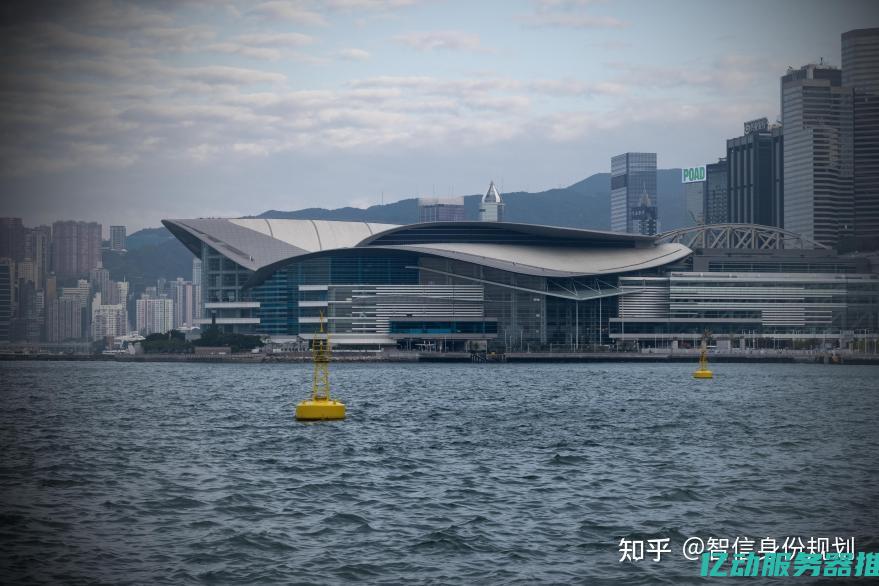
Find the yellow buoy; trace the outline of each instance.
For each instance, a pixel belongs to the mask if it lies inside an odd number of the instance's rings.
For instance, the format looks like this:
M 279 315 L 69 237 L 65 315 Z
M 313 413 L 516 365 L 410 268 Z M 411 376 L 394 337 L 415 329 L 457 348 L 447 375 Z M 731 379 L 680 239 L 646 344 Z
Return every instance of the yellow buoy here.
M 330 350 L 329 333 L 324 336 L 323 313 L 319 313 L 319 337 L 315 337 L 312 344 L 314 371 L 312 397 L 299 403 L 296 408 L 295 415 L 296 419 L 302 421 L 329 420 L 340 420 L 345 418 L 346 408 L 344 404 L 330 398 L 329 369 Z
M 703 347 L 700 352 L 699 367 L 696 371 L 693 372 L 693 377 L 699 379 L 708 379 L 713 378 L 713 372 L 708 369 L 707 350 Z

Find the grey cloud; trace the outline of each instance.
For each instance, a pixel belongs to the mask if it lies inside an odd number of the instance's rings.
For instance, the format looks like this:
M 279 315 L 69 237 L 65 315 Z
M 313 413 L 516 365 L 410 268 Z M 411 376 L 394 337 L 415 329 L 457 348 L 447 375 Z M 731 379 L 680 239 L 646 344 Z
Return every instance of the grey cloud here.
M 395 36 L 393 40 L 398 43 L 420 51 L 443 50 L 457 50 L 475 52 L 484 52 L 488 50 L 483 48 L 478 34 L 461 31 L 438 31 L 414 32 Z

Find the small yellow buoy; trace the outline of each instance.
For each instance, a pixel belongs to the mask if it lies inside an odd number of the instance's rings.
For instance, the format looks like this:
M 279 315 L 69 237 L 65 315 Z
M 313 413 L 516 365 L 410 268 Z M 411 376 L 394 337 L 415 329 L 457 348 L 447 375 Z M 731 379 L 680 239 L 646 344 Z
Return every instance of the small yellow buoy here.
M 703 347 L 700 353 L 699 368 L 693 372 L 693 377 L 699 379 L 708 379 L 713 378 L 713 372 L 708 369 L 707 356 L 707 350 Z
M 312 392 L 312 398 L 301 402 L 296 406 L 295 416 L 297 420 L 304 421 L 327 420 L 340 420 L 345 418 L 346 408 L 344 404 L 330 398 L 329 371 L 330 347 L 328 331 L 324 337 L 323 313 L 320 312 L 319 325 L 319 332 L 320 336 L 313 339 L 313 354 L 314 374 Z

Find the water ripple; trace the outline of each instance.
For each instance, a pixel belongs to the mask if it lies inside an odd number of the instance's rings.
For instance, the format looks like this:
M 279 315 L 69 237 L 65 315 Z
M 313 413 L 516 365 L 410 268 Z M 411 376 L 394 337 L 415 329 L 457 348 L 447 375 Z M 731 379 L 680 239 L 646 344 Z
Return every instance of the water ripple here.
M 855 536 L 859 550 L 879 550 L 876 411 L 879 404 L 876 367 L 808 365 L 718 365 L 714 382 L 693 384 L 690 365 L 654 364 L 620 365 L 333 365 L 333 384 L 350 411 L 347 421 L 299 424 L 291 418 L 296 401 L 308 393 L 310 365 L 150 364 L 0 362 L 0 582 L 90 584 L 331 584 L 357 581 L 376 584 L 697 583 L 698 567 L 676 556 L 660 563 L 619 564 L 618 540 L 668 537 L 679 547 L 688 536 Z

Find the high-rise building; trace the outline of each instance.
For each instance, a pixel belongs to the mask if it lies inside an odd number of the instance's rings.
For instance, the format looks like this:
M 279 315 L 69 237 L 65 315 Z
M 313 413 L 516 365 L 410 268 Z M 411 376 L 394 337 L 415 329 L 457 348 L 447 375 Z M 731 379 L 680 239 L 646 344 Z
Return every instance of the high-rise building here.
M 649 230 L 652 223 L 655 231 L 657 212 L 657 192 L 656 153 L 637 153 L 631 152 L 612 157 L 611 164 L 611 230 L 616 232 L 645 233 L 641 230 Z
M 104 304 L 100 293 L 95 293 L 92 303 L 91 312 L 91 328 L 92 340 L 100 340 L 109 337 L 123 336 L 127 334 L 127 314 L 125 305 L 121 304 Z
M 77 340 L 82 338 L 83 331 L 82 327 L 84 307 L 78 295 L 64 295 L 48 303 L 46 307 L 46 339 L 50 342 L 63 342 L 69 340 Z
M 91 285 L 93 294 L 94 293 L 100 292 L 105 303 L 108 301 L 112 295 L 111 290 L 111 283 L 109 270 L 102 267 L 97 267 L 89 271 L 89 281 Z
M 770 126 L 767 117 L 744 123 L 744 135 L 727 140 L 728 194 L 729 207 L 727 213 L 727 222 L 755 224 L 779 227 L 784 227 L 784 213 L 783 132 L 779 126 Z
M 841 73 L 839 69 L 821 63 L 805 65 L 799 69 L 790 69 L 781 79 L 781 97 L 783 133 L 784 202 L 783 217 L 785 228 L 806 238 L 832 247 L 836 246 L 840 238 L 853 234 L 852 159 L 852 90 L 841 85 Z
M 38 289 L 44 289 L 46 277 L 50 267 L 51 258 L 50 254 L 51 248 L 51 227 L 47 226 L 40 226 L 36 228 L 28 230 L 26 235 L 24 257 L 33 261 L 36 280 L 35 283 Z
M 842 84 L 853 89 L 853 186 L 854 230 L 855 236 L 879 236 L 879 28 L 850 30 L 842 35 Z
M 201 285 L 202 281 L 202 261 L 198 257 L 194 257 L 192 263 L 192 283 L 195 285 Z
M 717 163 L 706 165 L 705 200 L 704 206 L 705 224 L 720 224 L 729 222 L 728 210 L 729 206 L 728 187 L 728 170 L 726 158 L 720 158 Z
M 60 221 L 53 224 L 53 264 L 54 270 L 59 277 L 64 278 L 80 276 L 101 265 L 101 224 L 94 222 Z
M 682 181 L 687 212 L 690 222 L 694 225 L 699 225 L 704 224 L 705 212 L 706 170 L 706 166 L 696 166 L 682 169 Z
M 173 300 L 165 297 L 155 298 L 143 297 L 136 301 L 136 328 L 140 334 L 145 336 L 154 333 L 164 333 L 174 329 L 174 304 Z
M 126 250 L 126 226 L 112 225 L 110 227 L 110 249 L 113 251 L 120 252 Z
M 465 220 L 465 212 L 464 201 L 462 197 L 444 198 L 435 198 L 419 198 L 418 202 L 419 216 L 419 222 L 444 222 L 442 221 L 456 222 Z
M 0 342 L 9 341 L 14 310 L 13 311 L 14 295 L 15 267 L 14 261 L 8 258 L 0 258 Z
M 26 282 L 36 283 L 35 264 L 32 260 L 28 259 L 16 263 L 16 279 Z
M 493 181 L 491 181 L 488 191 L 483 197 L 480 204 L 479 215 L 479 221 L 503 222 L 503 217 L 504 203 L 502 202 L 501 197 Z
M 0 258 L 8 258 L 14 261 L 21 261 L 24 257 L 25 235 L 26 230 L 23 226 L 21 218 L 11 218 L 5 217 L 0 219 Z
M 183 278 L 179 278 L 172 284 L 172 288 L 175 311 L 174 328 L 189 327 L 197 327 L 195 320 L 200 317 L 199 309 L 201 306 L 201 286 L 188 281 L 184 281 Z
M 107 302 L 113 305 L 122 304 L 127 306 L 128 299 L 129 283 L 125 281 L 117 282 L 111 280 L 109 289 L 110 293 Z

